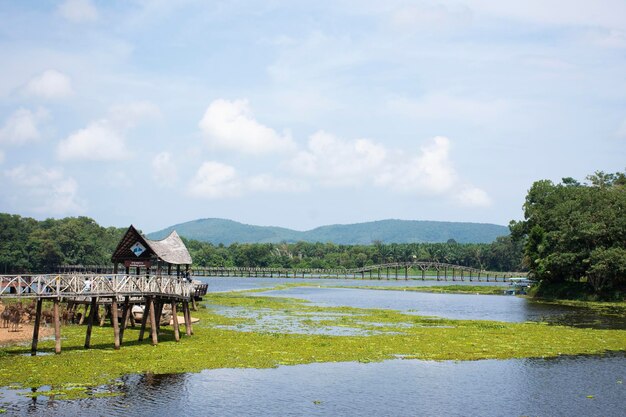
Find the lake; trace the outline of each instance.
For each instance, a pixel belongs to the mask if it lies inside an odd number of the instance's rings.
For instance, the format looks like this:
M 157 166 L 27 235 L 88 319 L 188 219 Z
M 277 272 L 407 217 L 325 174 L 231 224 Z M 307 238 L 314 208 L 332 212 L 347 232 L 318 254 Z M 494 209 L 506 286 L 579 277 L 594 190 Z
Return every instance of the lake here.
M 383 415 L 476 416 L 532 415 L 537 416 L 626 416 L 626 357 L 623 353 L 605 356 L 583 356 L 510 360 L 452 361 L 439 362 L 397 359 L 378 363 L 323 363 L 280 367 L 273 369 L 225 369 L 209 370 L 194 374 L 164 375 L 127 375 L 115 385 L 94 390 L 124 394 L 114 397 L 61 401 L 45 397 L 30 400 L 14 390 L 0 390 L 0 408 L 6 409 L 6 415 L 37 416 L 103 415 L 108 416 L 137 415 L 295 416 L 306 415 L 340 415 L 379 416 Z M 331 285 L 349 286 L 362 285 L 440 285 L 446 282 L 416 281 L 306 280 L 295 281 L 316 285 L 262 293 L 258 295 L 303 298 L 320 305 L 389 308 L 417 314 L 454 318 L 483 319 L 520 322 L 530 320 L 572 324 L 579 326 L 610 326 L 611 322 L 599 324 L 593 314 L 588 317 L 579 309 L 538 304 L 518 297 L 418 293 L 406 291 L 380 291 L 325 287 Z M 292 283 L 295 279 L 247 278 L 206 278 L 211 291 L 222 291 L 271 287 L 281 283 Z

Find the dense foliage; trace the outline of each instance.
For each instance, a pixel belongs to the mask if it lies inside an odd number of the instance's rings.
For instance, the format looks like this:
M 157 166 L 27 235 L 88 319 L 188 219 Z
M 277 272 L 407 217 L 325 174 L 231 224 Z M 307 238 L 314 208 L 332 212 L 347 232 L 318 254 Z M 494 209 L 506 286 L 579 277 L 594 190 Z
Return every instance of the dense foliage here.
M 385 244 L 378 242 L 372 245 L 339 245 L 331 243 L 314 243 L 300 242 L 291 244 L 287 243 L 234 244 L 226 246 L 194 241 L 186 241 L 195 265 L 208 266 L 280 267 L 291 268 L 354 268 L 369 265 L 396 262 L 423 261 L 435 261 L 475 267 L 487 270 L 506 271 L 521 270 L 521 244 L 512 242 L 510 236 L 499 238 L 491 244 L 458 244 L 452 240 L 446 243 L 435 243 Z
M 524 206 L 525 221 L 511 223 L 512 236 L 517 240 L 525 240 L 524 261 L 532 275 L 538 279 L 551 283 L 562 283 L 568 281 L 587 281 L 596 292 L 622 290 L 626 289 L 626 175 L 622 173 L 608 174 L 599 172 L 587 177 L 588 182 L 583 184 L 571 178 L 564 178 L 559 185 L 547 180 L 535 182 L 529 191 Z
M 446 243 L 424 243 L 386 244 L 379 242 L 372 245 L 339 245 L 331 243 L 262 243 L 219 245 L 192 240 L 184 239 L 196 266 L 284 267 L 289 268 L 352 268 L 375 264 L 418 260 L 428 261 L 433 260 L 491 270 L 504 271 L 520 270 L 521 266 L 521 243 L 515 243 L 507 236 L 499 238 L 491 244 L 458 244 L 452 239 Z M 83 217 L 41 221 L 8 214 L 0 214 L 0 272 L 51 272 L 56 265 L 64 264 L 79 265 L 110 265 L 110 257 L 126 229 L 100 227 L 93 219 Z
M 48 272 L 53 270 L 55 266 L 62 264 L 100 265 L 109 264 L 112 253 L 126 229 L 121 229 L 112 227 L 106 228 L 99 226 L 94 220 L 87 217 L 67 218 L 57 220 L 51 219 L 40 221 L 19 216 L 0 213 L 0 273 L 19 272 Z

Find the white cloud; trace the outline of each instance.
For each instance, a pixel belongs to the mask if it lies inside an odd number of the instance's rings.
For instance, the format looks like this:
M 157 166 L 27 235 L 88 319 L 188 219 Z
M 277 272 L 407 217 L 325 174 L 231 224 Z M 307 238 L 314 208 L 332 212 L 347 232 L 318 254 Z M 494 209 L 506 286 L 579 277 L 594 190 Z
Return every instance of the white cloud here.
M 202 164 L 196 173 L 188 188 L 188 192 L 191 196 L 200 198 L 215 199 L 239 196 L 242 191 L 242 184 L 234 167 L 218 162 L 210 161 Z
M 382 167 L 381 172 L 375 174 L 374 184 L 402 192 L 414 192 L 443 193 L 450 190 L 456 183 L 457 177 L 449 156 L 451 144 L 448 138 L 440 136 L 432 139 L 422 146 L 419 153 L 415 155 L 401 154 L 387 160 Z
M 98 161 L 123 160 L 131 157 L 132 153 L 126 146 L 126 132 L 133 127 L 143 119 L 159 116 L 160 112 L 157 106 L 149 102 L 140 101 L 113 106 L 109 111 L 107 117 L 91 123 L 86 127 L 75 132 L 59 143 L 57 147 L 57 157 L 61 160 L 91 160 Z
M 343 140 L 321 130 L 310 137 L 306 150 L 297 153 L 287 164 L 295 174 L 308 179 L 324 187 L 343 187 L 374 186 L 400 193 L 442 195 L 446 193 L 456 194 L 459 189 L 461 194 L 457 200 L 466 206 L 485 206 L 490 204 L 489 196 L 482 190 L 470 185 L 462 186 L 450 157 L 451 143 L 448 138 L 440 136 L 428 140 L 414 153 L 398 149 L 390 149 L 369 139 Z
M 4 162 L 5 156 L 3 151 L 1 149 L 0 152 L 0 164 L 2 164 Z
M 0 144 L 15 145 L 22 145 L 29 142 L 38 141 L 41 137 L 40 127 L 39 125 L 49 117 L 49 113 L 44 109 L 39 109 L 33 112 L 27 109 L 21 108 L 11 114 L 0 129 Z
M 78 23 L 94 21 L 98 19 L 98 11 L 94 4 L 89 0 L 66 0 L 58 7 L 58 11 L 62 17 L 70 21 Z
M 171 154 L 168 152 L 162 152 L 154 156 L 151 162 L 153 179 L 162 187 L 171 187 L 175 185 L 178 176 L 177 171 L 177 167 L 172 158 Z
M 86 209 L 84 203 L 78 196 L 78 184 L 72 177 L 66 177 L 61 169 L 47 169 L 37 165 L 21 165 L 11 170 L 5 171 L 5 176 L 13 187 L 11 199 L 19 204 L 28 201 L 27 210 L 53 215 L 61 215 L 81 213 Z
M 387 152 L 383 145 L 379 145 L 368 139 L 360 139 L 352 141 L 344 141 L 322 130 L 310 136 L 306 151 L 298 152 L 288 164 L 293 171 L 304 176 L 315 178 L 324 185 L 331 186 L 346 186 L 363 184 L 373 172 L 378 171 L 385 161 Z
M 469 207 L 487 207 L 491 205 L 491 200 L 487 193 L 483 190 L 479 188 L 471 186 L 468 187 L 458 192 L 457 197 L 458 201 L 463 205 Z
M 55 99 L 69 97 L 73 92 L 70 78 L 66 75 L 55 70 L 46 70 L 46 71 L 30 80 L 26 85 L 24 89 L 24 94 L 31 96 L 39 97 L 47 99 Z
M 278 193 L 293 193 L 303 191 L 307 189 L 307 185 L 300 180 L 288 178 L 279 178 L 269 174 L 261 174 L 247 177 L 240 175 L 234 167 L 229 165 L 214 161 L 209 161 L 203 163 L 188 186 L 187 190 L 189 195 L 199 198 L 212 199 L 216 199 L 237 197 L 249 192 Z
M 130 153 L 125 144 L 125 139 L 121 133 L 105 120 L 89 124 L 86 128 L 78 130 L 60 142 L 57 148 L 57 155 L 60 160 L 73 160 L 71 159 L 100 161 L 113 160 L 122 160 L 130 157 Z
M 209 145 L 218 148 L 249 154 L 257 154 L 288 151 L 294 149 L 294 143 L 288 133 L 279 134 L 274 130 L 256 121 L 253 116 L 247 100 L 236 100 L 232 101 L 219 99 L 212 102 L 207 109 L 199 125 L 205 136 Z

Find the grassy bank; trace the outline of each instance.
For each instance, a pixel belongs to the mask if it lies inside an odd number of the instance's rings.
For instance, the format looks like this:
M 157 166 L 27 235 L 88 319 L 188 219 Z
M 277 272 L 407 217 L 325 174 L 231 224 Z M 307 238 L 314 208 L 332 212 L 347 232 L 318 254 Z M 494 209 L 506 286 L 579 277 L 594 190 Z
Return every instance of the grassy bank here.
M 85 394 L 86 387 L 111 383 L 123 374 L 142 373 L 178 373 L 220 368 L 261 368 L 318 362 L 359 361 L 380 361 L 397 357 L 434 360 L 460 360 L 501 359 L 599 353 L 623 350 L 626 346 L 626 331 L 580 329 L 534 323 L 508 323 L 489 321 L 469 321 L 421 317 L 390 310 L 318 307 L 300 300 L 254 296 L 239 292 L 209 294 L 201 311 L 192 313 L 202 321 L 193 327 L 195 334 L 176 343 L 171 329 L 163 328 L 159 345 L 152 347 L 148 341 L 137 343 L 138 329 L 128 329 L 125 334 L 125 343 L 120 351 L 112 350 L 112 327 L 94 328 L 91 350 L 83 349 L 85 326 L 63 326 L 63 354 L 32 357 L 23 355 L 29 351 L 29 346 L 13 346 L 0 350 L 0 386 L 25 387 L 52 386 L 60 396 L 76 397 Z M 270 317 L 278 317 L 281 328 L 264 327 L 263 322 Z M 54 341 L 39 342 L 43 351 L 52 352 Z M 295 320 L 304 333 L 294 333 L 291 323 Z M 351 335 L 335 335 L 338 330 L 353 331 Z

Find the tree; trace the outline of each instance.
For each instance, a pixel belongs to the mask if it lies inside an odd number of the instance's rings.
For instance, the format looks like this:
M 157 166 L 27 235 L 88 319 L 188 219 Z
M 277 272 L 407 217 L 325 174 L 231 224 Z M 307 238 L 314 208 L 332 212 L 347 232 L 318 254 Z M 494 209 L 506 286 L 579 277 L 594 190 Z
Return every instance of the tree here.
M 587 177 L 588 183 L 582 184 L 571 178 L 565 178 L 559 185 L 547 180 L 536 181 L 528 192 L 524 206 L 524 221 L 510 223 L 512 239 L 524 243 L 524 262 L 533 276 L 542 280 L 558 283 L 568 281 L 588 281 L 596 292 L 607 290 L 619 290 L 625 287 L 624 271 L 626 244 L 626 177 L 623 173 L 607 174 L 600 171 Z

